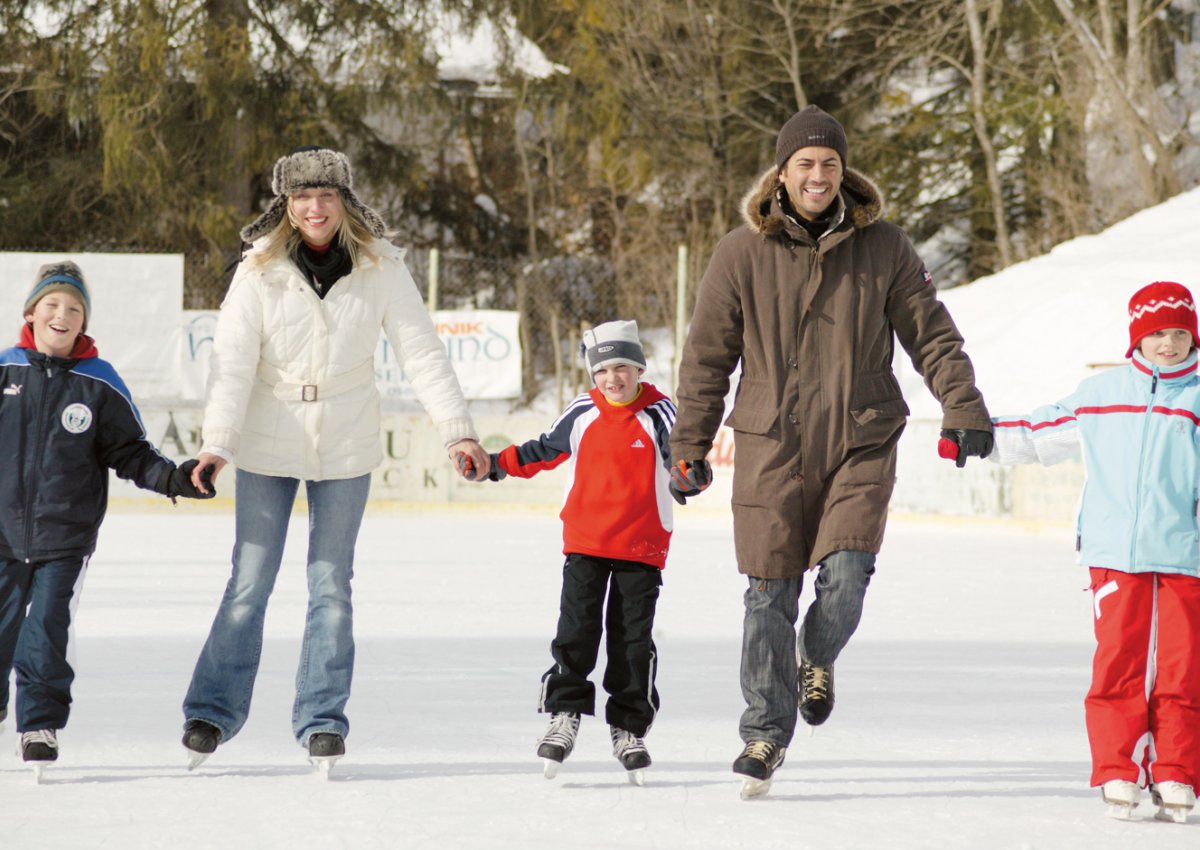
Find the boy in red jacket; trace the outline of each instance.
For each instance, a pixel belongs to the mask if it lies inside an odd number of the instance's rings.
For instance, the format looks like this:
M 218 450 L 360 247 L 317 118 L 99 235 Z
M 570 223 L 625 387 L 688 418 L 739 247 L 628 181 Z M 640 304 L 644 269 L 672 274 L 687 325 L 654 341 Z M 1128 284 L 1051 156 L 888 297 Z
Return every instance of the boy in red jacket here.
M 647 363 L 634 321 L 607 322 L 583 334 L 582 351 L 596 386 L 573 400 L 546 433 L 519 446 L 513 445 L 494 456 L 489 480 L 498 481 L 509 475 L 526 478 L 570 460 L 570 477 L 562 513 L 565 562 L 557 633 L 551 645 L 554 664 L 543 676 L 538 710 L 553 714 L 548 728 L 537 749 L 550 779 L 574 747 L 581 714 L 595 714 L 595 688 L 587 679 L 596 664 L 602 630 L 607 632 L 607 669 L 602 683 L 609 696 L 605 712 L 615 755 L 638 785 L 651 759 L 643 742 L 660 704 L 654 683 L 658 658 L 652 636 L 655 609 L 672 529 L 668 436 L 675 419 L 675 405 L 654 386 L 638 381 Z

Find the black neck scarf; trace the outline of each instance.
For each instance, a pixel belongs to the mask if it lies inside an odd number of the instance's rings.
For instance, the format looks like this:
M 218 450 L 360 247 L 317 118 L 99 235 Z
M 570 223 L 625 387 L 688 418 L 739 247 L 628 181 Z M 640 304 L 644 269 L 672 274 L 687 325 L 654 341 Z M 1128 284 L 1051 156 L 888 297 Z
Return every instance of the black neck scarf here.
M 323 252 L 315 251 L 302 242 L 297 249 L 294 261 L 318 296 L 323 300 L 338 280 L 352 272 L 353 262 L 349 252 L 339 240 Z

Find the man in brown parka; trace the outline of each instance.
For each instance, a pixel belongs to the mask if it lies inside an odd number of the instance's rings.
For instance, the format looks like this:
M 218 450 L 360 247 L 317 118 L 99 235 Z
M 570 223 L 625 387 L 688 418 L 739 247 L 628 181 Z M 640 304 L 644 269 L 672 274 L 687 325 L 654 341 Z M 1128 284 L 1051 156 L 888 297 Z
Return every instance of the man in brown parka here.
M 670 438 L 676 500 L 698 494 L 712 479 L 706 459 L 721 420 L 730 377 L 740 361 L 741 375 L 728 425 L 736 435 L 732 507 L 739 572 L 748 576 L 740 679 L 747 706 L 739 728 L 746 747 L 733 766 L 745 779 L 743 795 L 764 793 L 795 732 L 797 709 L 811 726 L 824 722 L 833 706 L 833 663 L 857 626 L 882 538 L 896 471 L 897 444 L 909 412 L 891 368 L 896 338 L 943 407 L 943 434 L 962 466 L 967 455 L 986 456 L 992 447 L 991 423 L 960 335 L 906 233 L 882 219 L 881 193 L 862 174 L 846 168 L 847 144 L 842 125 L 817 107 L 808 105 L 784 125 L 777 140 L 776 163 L 745 197 L 743 224 L 720 240 L 700 286 L 679 373 L 678 416 Z M 816 567 L 815 596 L 797 636 L 798 603 L 805 571 Z

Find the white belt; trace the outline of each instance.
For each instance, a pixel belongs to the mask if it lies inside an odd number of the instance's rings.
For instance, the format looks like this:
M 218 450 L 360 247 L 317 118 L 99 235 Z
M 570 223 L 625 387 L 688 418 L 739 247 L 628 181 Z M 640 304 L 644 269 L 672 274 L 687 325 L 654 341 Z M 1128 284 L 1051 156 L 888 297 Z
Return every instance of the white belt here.
M 366 361 L 357 368 L 317 383 L 306 383 L 265 362 L 260 361 L 257 376 L 271 388 L 275 397 L 279 400 L 309 402 L 323 401 L 375 381 L 374 365 L 372 361 Z

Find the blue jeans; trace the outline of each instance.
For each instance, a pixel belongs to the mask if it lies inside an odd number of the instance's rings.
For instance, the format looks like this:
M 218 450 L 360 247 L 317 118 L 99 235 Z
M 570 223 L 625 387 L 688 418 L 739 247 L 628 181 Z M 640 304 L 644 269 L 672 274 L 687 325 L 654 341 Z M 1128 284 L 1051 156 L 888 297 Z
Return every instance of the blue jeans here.
M 831 667 L 859 624 L 866 590 L 874 570 L 875 554 L 861 551 L 839 551 L 829 555 L 819 567 L 815 583 L 815 598 L 807 611 L 798 640 L 796 629 L 803 578 L 765 579 L 751 577 L 744 598 L 745 608 L 741 665 L 741 686 L 747 706 L 741 718 L 740 733 L 744 741 L 764 740 L 788 746 L 796 729 L 798 702 L 798 657 L 802 657 L 817 666 Z
M 300 480 L 261 475 L 239 470 L 236 477 L 236 536 L 233 554 L 233 571 L 197 664 L 183 705 L 185 718 L 206 721 L 221 730 L 223 742 L 237 735 L 247 718 L 262 648 L 266 608 L 281 563 L 289 520 Z M 370 474 L 355 478 L 306 482 L 309 522 L 307 571 L 309 596 L 307 616 L 297 676 L 293 718 L 293 733 L 302 746 L 316 732 L 349 733 L 344 708 L 349 699 L 354 659 L 351 594 L 354 550 L 369 491 Z
M 71 688 L 75 675 L 70 656 L 72 626 L 87 565 L 87 557 L 73 556 L 34 563 L 0 557 L 0 709 L 9 707 L 9 672 L 15 668 L 17 689 L 16 716 L 18 732 L 65 728 L 70 712 Z

